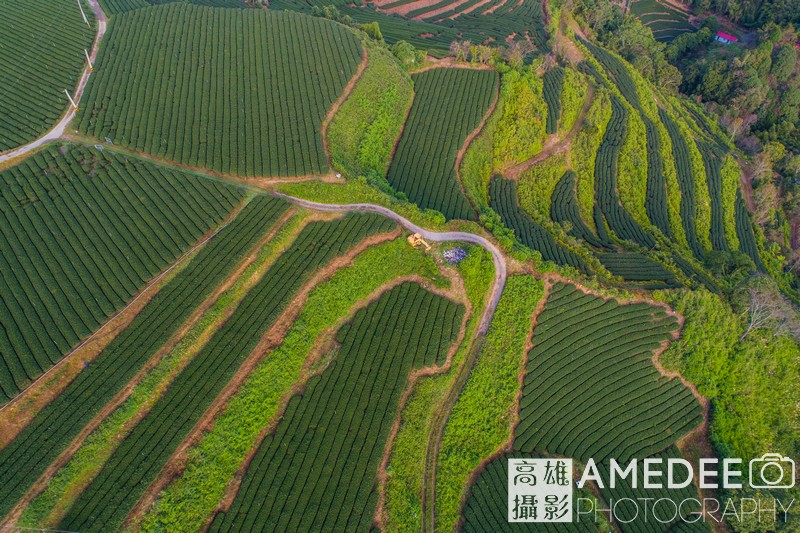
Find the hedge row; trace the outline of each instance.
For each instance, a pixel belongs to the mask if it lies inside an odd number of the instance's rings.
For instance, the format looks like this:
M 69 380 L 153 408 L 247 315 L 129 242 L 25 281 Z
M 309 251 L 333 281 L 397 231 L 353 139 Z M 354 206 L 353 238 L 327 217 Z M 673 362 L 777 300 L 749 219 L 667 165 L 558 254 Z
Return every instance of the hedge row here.
M 393 289 L 359 312 L 337 333 L 338 351 L 320 376 L 311 378 L 302 396 L 293 397 L 275 431 L 264 440 L 250 466 L 230 510 L 217 516 L 210 531 L 370 531 L 378 499 L 376 475 L 410 371 L 442 363 L 452 342 L 457 338 L 464 307 L 426 291 L 416 284 L 406 283 Z
M 77 146 L 47 149 L 25 160 L 22 164 L 0 173 L 0 267 L 3 273 L 0 285 L 0 404 L 13 396 L 91 334 L 105 320 L 125 305 L 137 292 L 215 224 L 219 223 L 243 196 L 240 189 L 133 160 Z
M 168 390 L 122 442 L 99 473 L 75 502 L 59 525 L 61 529 L 90 532 L 117 530 L 130 510 L 166 463 L 172 454 L 258 343 L 295 294 L 316 270 L 347 250 L 367 236 L 392 229 L 394 223 L 377 215 L 351 214 L 330 222 L 313 222 L 304 228 L 287 251 L 280 256 L 237 307 L 233 314 L 175 379 Z
M 327 172 L 328 166 L 319 130 L 327 112 L 356 70 L 363 51 L 354 33 L 328 20 L 266 10 L 214 9 L 180 2 L 131 11 L 115 16 L 96 64 L 78 118 L 80 132 L 177 162 L 243 176 L 292 176 Z
M 5 515 L 31 485 L 84 427 L 129 381 L 180 327 L 193 311 L 233 269 L 248 252 L 263 233 L 289 207 L 285 202 L 265 197 L 260 197 L 250 202 L 234 220 L 197 253 L 188 265 L 157 293 L 126 328 L 107 346 L 105 350 L 70 383 L 63 392 L 44 408 L 16 438 L 0 451 L 0 515 Z
M 551 198 L 550 215 L 552 220 L 557 223 L 570 225 L 570 234 L 585 241 L 589 244 L 598 248 L 606 248 L 611 246 L 610 242 L 599 239 L 585 223 L 580 215 L 576 194 L 575 173 L 571 171 L 567 171 L 558 182 Z

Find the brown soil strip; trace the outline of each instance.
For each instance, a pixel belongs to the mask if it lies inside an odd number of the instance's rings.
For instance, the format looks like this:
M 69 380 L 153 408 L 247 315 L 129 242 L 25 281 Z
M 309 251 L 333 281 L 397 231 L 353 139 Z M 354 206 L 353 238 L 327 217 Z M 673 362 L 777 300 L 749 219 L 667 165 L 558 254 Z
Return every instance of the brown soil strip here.
M 421 21 L 434 18 L 441 14 L 445 13 L 452 10 L 465 3 L 470 0 L 453 0 L 453 2 L 445 6 L 432 10 L 428 11 L 417 16 L 412 18 L 412 20 Z M 491 0 L 483 0 L 485 3 Z M 439 2 L 433 2 L 434 5 Z M 458 17 L 458 14 L 454 15 Z
M 501 1 L 494 5 L 489 8 L 482 13 L 484 15 L 493 13 L 498 9 L 506 4 L 508 0 L 501 0 Z
M 410 12 L 417 9 L 433 6 L 439 2 L 439 0 L 420 0 L 418 1 L 388 9 L 379 8 L 378 10 L 385 13 L 406 16 Z M 419 21 L 419 18 L 414 19 Z
M 570 151 L 572 142 L 582 127 L 589 109 L 593 101 L 594 93 L 594 88 L 590 85 L 582 108 L 577 119 L 567 136 L 562 139 L 554 135 L 549 136 L 545 142 L 542 151 L 526 161 L 502 171 L 503 176 L 509 179 L 518 180 L 522 174 L 533 166 L 547 159 L 553 155 Z
M 296 208 L 290 208 L 265 234 L 247 257 L 242 261 L 225 281 L 217 287 L 209 297 L 195 310 L 181 327 L 145 364 L 142 368 L 128 383 L 85 427 L 45 471 L 6 517 L 4 522 L 15 523 L 19 518 L 24 510 L 46 487 L 48 483 L 82 445 L 87 437 L 118 407 L 128 398 L 134 389 L 165 355 L 169 354 L 186 334 L 223 293 L 231 288 L 257 257 L 262 247 L 272 240 L 280 229 L 296 212 Z M 152 406 L 142 409 L 127 423 L 126 428 L 134 425 L 145 416 Z M 181 362 L 172 373 L 173 378 L 187 365 L 198 350 L 192 350 L 191 355 Z M 217 329 L 225 322 L 225 318 L 215 322 L 212 328 Z M 213 332 L 205 336 L 207 341 Z M 233 312 L 233 307 L 226 316 Z
M 198 249 L 238 215 L 246 203 L 242 202 L 233 209 L 222 223 L 216 228 L 207 232 L 195 243 L 191 249 L 183 254 L 144 288 L 122 309 L 104 323 L 90 336 L 19 394 L 0 409 L 0 449 L 6 446 L 33 419 L 35 415 L 61 393 L 74 378 L 82 371 L 86 364 L 95 359 L 121 331 L 127 327 L 144 307 L 158 292 L 163 286 L 183 268 Z
M 753 182 L 752 171 L 750 166 L 744 164 L 745 162 L 741 159 L 737 159 L 740 169 L 740 182 L 741 188 L 747 207 L 751 212 L 755 212 L 755 203 L 753 197 L 752 180 Z
M 245 185 L 251 186 L 267 190 L 273 189 L 277 185 L 289 183 L 297 183 L 311 181 L 320 181 L 325 183 L 338 184 L 345 184 L 347 180 L 344 178 L 337 178 L 335 174 L 331 173 L 323 176 L 306 176 L 290 178 L 251 178 L 237 179 L 236 181 Z
M 425 66 L 411 71 L 412 74 L 416 74 L 428 71 L 437 68 L 458 68 L 478 70 L 493 70 L 492 66 L 484 64 L 473 64 L 469 62 L 461 61 L 457 61 L 454 57 L 450 56 L 441 59 L 430 56 L 427 56 L 425 60 Z
M 447 17 L 447 19 L 451 20 L 455 19 L 461 15 L 467 14 L 480 8 L 493 0 L 481 0 L 473 5 L 461 11 Z
M 324 151 L 328 160 L 329 166 L 332 166 L 327 136 L 327 129 L 330 123 L 338 111 L 340 107 L 347 99 L 350 95 L 363 74 L 368 65 L 368 55 L 366 47 L 362 47 L 362 59 L 356 71 L 347 84 L 339 97 L 328 111 L 322 123 L 320 133 L 322 138 Z
M 556 36 L 556 41 L 559 53 L 560 53 L 576 67 L 585 58 L 583 53 L 574 41 L 566 36 L 565 30 L 567 26 L 567 22 L 562 18 L 559 30 Z
M 392 231 L 368 237 L 352 248 L 344 255 L 333 260 L 314 274 L 295 295 L 285 309 L 263 336 L 261 340 L 213 402 L 181 444 L 175 451 L 162 469 L 157 478 L 148 488 L 142 497 L 126 518 L 125 528 L 131 527 L 155 501 L 159 493 L 172 481 L 179 476 L 188 461 L 188 451 L 199 442 L 203 435 L 211 430 L 216 419 L 245 382 L 248 376 L 268 353 L 279 345 L 299 315 L 310 293 L 316 286 L 330 278 L 337 271 L 351 264 L 356 256 L 370 247 L 397 238 L 401 232 L 400 227 Z

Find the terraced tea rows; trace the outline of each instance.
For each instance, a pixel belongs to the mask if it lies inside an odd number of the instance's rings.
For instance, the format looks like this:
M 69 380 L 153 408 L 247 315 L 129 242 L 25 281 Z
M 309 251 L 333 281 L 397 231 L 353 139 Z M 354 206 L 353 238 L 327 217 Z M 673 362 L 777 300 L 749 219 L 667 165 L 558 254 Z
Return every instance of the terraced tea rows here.
M 672 238 L 670 226 L 667 201 L 666 178 L 664 174 L 664 163 L 661 156 L 661 143 L 658 130 L 652 119 L 644 112 L 635 83 L 625 64 L 618 58 L 606 50 L 587 41 L 580 39 L 602 65 L 623 96 L 638 113 L 645 127 L 647 158 L 647 180 L 646 187 L 645 208 L 649 221 L 668 238 Z
M 627 133 L 627 126 L 628 112 L 616 96 L 612 96 L 612 114 L 595 161 L 595 195 L 596 201 L 611 229 L 619 238 L 632 241 L 644 247 L 651 248 L 656 244 L 654 238 L 641 227 L 621 205 L 617 191 L 618 161 L 621 148 Z
M 457 154 L 469 134 L 477 128 L 482 118 L 488 110 L 495 96 L 498 79 L 497 73 L 489 70 L 440 68 L 413 75 L 416 95 L 396 152 L 389 169 L 388 178 L 391 185 L 421 207 L 439 210 L 449 219 L 475 219 L 475 214 L 457 180 L 455 165 Z
M 560 65 L 547 71 L 543 77 L 543 95 L 548 107 L 548 111 L 546 127 L 546 133 L 553 134 L 557 132 L 561 113 L 561 96 L 564 79 L 564 70 Z
M 90 80 L 78 119 L 81 132 L 99 138 L 110 137 L 114 143 L 188 165 L 244 176 L 291 176 L 327 172 L 328 166 L 319 131 L 326 113 L 356 70 L 363 50 L 354 34 L 342 26 L 324 19 L 252 9 L 246 10 L 211 9 L 181 2 L 123 13 L 115 17 L 97 61 L 96 73 Z
M 576 174 L 572 171 L 567 171 L 559 180 L 554 190 L 551 198 L 550 215 L 553 221 L 560 224 L 568 223 L 570 227 L 569 233 L 577 238 L 583 239 L 589 244 L 598 248 L 605 248 L 611 246 L 611 242 L 605 242 L 598 238 L 586 224 L 581 217 L 577 200 L 575 186 Z
M 165 394 L 124 440 L 92 482 L 80 496 L 61 523 L 61 528 L 78 531 L 105 531 L 118 529 L 127 514 L 176 449 L 242 363 L 250 354 L 293 296 L 316 270 L 342 254 L 367 236 L 390 230 L 395 225 L 387 219 L 376 215 L 351 214 L 331 222 L 311 222 L 300 234 L 288 250 L 281 255 L 237 307 L 233 314 L 176 378 Z M 140 457 L 148 457 L 143 463 Z
M 638 17 L 646 27 L 651 29 L 656 40 L 667 42 L 684 33 L 694 31 L 695 27 L 689 23 L 690 13 L 682 9 L 678 9 L 674 3 L 658 0 L 633 0 L 630 4 L 630 12 Z
M 215 224 L 223 220 L 243 195 L 240 189 L 133 160 L 77 146 L 45 149 L 0 175 L 0 268 L 3 272 L 0 289 L 0 404 L 11 398 L 81 342 Z
M 609 270 L 613 275 L 621 277 L 626 281 L 656 281 L 661 283 L 649 284 L 646 288 L 674 288 L 682 285 L 675 279 L 675 275 L 664 267 L 661 263 L 655 261 L 640 253 L 600 253 L 596 255 L 605 268 Z
M 9 2 L 0 3 L 0 33 L 3 37 L 0 70 L 3 74 L 0 78 L 0 153 L 33 140 L 52 127 L 69 105 L 63 89 L 74 92 L 85 63 L 84 50 L 91 50 L 95 29 L 87 28 L 76 0 L 31 0 L 23 3 Z M 87 3 L 82 3 L 84 12 L 93 24 L 93 14 Z
M 193 4 L 214 7 L 243 8 L 247 6 L 243 0 L 99 0 L 104 12 L 108 15 L 112 15 L 148 6 L 183 1 Z
M 705 254 L 697 238 L 695 217 L 696 213 L 695 184 L 687 141 L 682 135 L 674 121 L 666 112 L 660 109 L 659 115 L 670 137 L 672 145 L 672 152 L 675 163 L 681 195 L 680 210 L 681 220 L 689 246 L 695 258 L 701 261 Z
M 501 216 L 504 224 L 513 231 L 522 244 L 541 253 L 543 259 L 560 265 L 571 266 L 583 272 L 588 272 L 588 268 L 582 258 L 556 241 L 552 233 L 531 218 L 519 205 L 517 194 L 517 183 L 513 180 L 508 180 L 496 175 L 490 183 L 490 207 Z
M 737 190 L 737 196 L 735 205 L 736 227 L 736 233 L 740 243 L 740 250 L 752 259 L 759 271 L 766 272 L 766 268 L 759 255 L 751 220 L 749 212 L 742 197 L 741 192 Z
M 722 154 L 713 146 L 704 142 L 698 142 L 698 147 L 700 151 L 706 171 L 708 189 L 711 205 L 711 227 L 709 236 L 714 250 L 727 251 L 729 247 L 725 237 L 723 204 L 722 199 Z
M 289 206 L 284 201 L 260 196 L 249 203 L 235 219 L 198 252 L 189 264 L 158 292 L 129 325 L 108 345 L 104 351 L 73 380 L 62 393 L 43 409 L 13 441 L 0 451 L 0 515 L 4 516 L 45 469 L 100 410 L 106 405 L 181 326 L 193 311 L 234 268 L 261 236 Z
M 622 305 L 617 302 L 586 294 L 571 285 L 558 283 L 553 286 L 534 332 L 534 346 L 529 352 L 520 405 L 520 422 L 516 429 L 514 450 L 555 454 L 585 461 L 590 458 L 601 461 L 612 457 L 624 462 L 633 457 L 644 457 L 663 450 L 699 423 L 702 417 L 701 407 L 689 390 L 677 379 L 664 378 L 650 361 L 654 351 L 671 338 L 679 323 L 662 308 L 642 303 Z
M 210 531 L 370 531 L 377 502 L 376 473 L 410 372 L 415 369 L 442 363 L 452 342 L 457 338 L 464 307 L 426 291 L 418 285 L 407 283 L 395 288 L 356 314 L 351 322 L 342 327 L 336 337 L 340 347 L 321 375 L 310 379 L 303 395 L 293 397 L 275 431 L 264 440 L 250 466 L 230 510 L 217 516 Z

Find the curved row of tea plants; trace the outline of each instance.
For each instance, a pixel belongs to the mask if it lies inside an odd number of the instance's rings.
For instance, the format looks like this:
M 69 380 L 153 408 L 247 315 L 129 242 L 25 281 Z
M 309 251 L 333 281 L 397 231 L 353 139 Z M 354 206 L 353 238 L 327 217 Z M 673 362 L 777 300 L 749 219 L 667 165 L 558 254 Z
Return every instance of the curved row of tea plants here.
M 758 248 L 749 212 L 740 191 L 737 191 L 737 196 L 735 204 L 736 228 L 736 233 L 740 242 L 740 250 L 752 259 L 759 271 L 766 272 L 766 268 L 759 255 Z
M 250 202 L 236 218 L 199 251 L 197 255 L 168 283 L 162 288 L 123 331 L 53 401 L 40 411 L 12 442 L 0 451 L 0 516 L 4 516 L 32 484 L 83 428 L 129 381 L 181 326 L 194 310 L 234 268 L 261 236 L 289 206 L 286 202 L 266 197 L 259 197 Z
M 663 110 L 659 108 L 659 114 L 671 140 L 673 159 L 675 163 L 681 196 L 680 209 L 681 220 L 690 249 L 696 259 L 702 260 L 704 253 L 697 236 L 696 224 L 695 220 L 696 214 L 695 183 L 687 140 L 683 136 L 674 120 Z
M 617 191 L 618 169 L 619 154 L 627 132 L 628 111 L 616 96 L 612 95 L 612 114 L 595 161 L 595 195 L 596 201 L 610 228 L 619 238 L 631 241 L 648 248 L 655 246 L 655 241 L 652 235 L 645 231 L 632 217 L 621 204 Z
M 498 175 L 490 183 L 490 207 L 500 215 L 504 225 L 513 230 L 516 236 L 522 244 L 541 253 L 543 259 L 561 265 L 571 266 L 583 272 L 587 272 L 588 268 L 583 259 L 575 253 L 557 242 L 552 233 L 534 220 L 519 206 L 517 195 L 517 183 L 513 180 L 507 180 Z
M 81 132 L 102 139 L 108 136 L 114 143 L 185 164 L 243 176 L 292 176 L 327 172 L 328 166 L 320 132 L 326 113 L 355 72 L 363 52 L 356 36 L 344 27 L 324 19 L 258 9 L 220 9 L 175 3 L 131 11 L 115 16 L 99 56 L 77 119 Z
M 313 222 L 304 228 L 287 251 L 282 254 L 244 298 L 222 329 L 218 331 L 175 379 L 165 394 L 125 439 L 72 507 L 60 524 L 61 528 L 78 531 L 105 531 L 118 529 L 127 514 L 176 449 L 243 362 L 250 354 L 293 296 L 317 269 L 348 250 L 367 236 L 390 230 L 396 226 L 389 219 L 376 215 L 351 214 L 330 222 Z
M 11 398 L 87 337 L 211 227 L 221 222 L 243 195 L 239 189 L 145 163 L 78 146 L 68 145 L 46 149 L 0 174 L 0 271 L 0 290 L 0 403 Z
M 443 363 L 451 344 L 457 337 L 464 308 L 408 282 L 395 288 L 355 315 L 351 322 L 341 328 L 336 338 L 340 346 L 322 375 L 311 378 L 302 396 L 293 397 L 274 433 L 265 439 L 250 466 L 230 510 L 217 516 L 210 531 L 365 531 L 370 529 L 377 505 L 376 474 L 395 416 L 411 370 Z
M 698 147 L 700 151 L 706 171 L 708 189 L 711 206 L 711 217 L 710 240 L 714 250 L 728 251 L 729 249 L 725 234 L 724 209 L 723 204 L 722 161 L 723 153 L 713 145 L 703 142 L 698 142 Z
M 555 134 L 558 130 L 559 122 L 561 114 L 561 97 L 564 80 L 564 70 L 560 65 L 547 71 L 543 77 L 543 95 L 548 108 L 548 112 L 546 126 L 546 134 Z
M 556 185 L 551 198 L 550 216 L 553 221 L 560 224 L 569 224 L 569 233 L 577 238 L 583 239 L 589 244 L 598 248 L 607 248 L 612 246 L 611 242 L 601 240 L 586 224 L 580 214 L 576 192 L 576 174 L 570 170 L 562 176 Z
M 661 281 L 668 288 L 681 287 L 680 283 L 675 279 L 675 275 L 664 267 L 661 263 L 655 261 L 640 253 L 598 253 L 597 257 L 606 269 L 614 275 L 622 278 L 627 281 Z
M 571 285 L 558 283 L 553 286 L 534 332 L 534 346 L 529 352 L 520 405 L 520 422 L 516 429 L 514 450 L 534 451 L 576 458 L 584 462 L 590 458 L 601 461 L 611 457 L 624 461 L 632 457 L 643 457 L 663 450 L 702 420 L 702 409 L 692 394 L 679 380 L 663 377 L 650 361 L 654 351 L 671 339 L 679 323 L 662 308 L 643 303 L 623 304 L 584 293 Z
M 391 185 L 423 209 L 434 209 L 443 213 L 447 219 L 475 219 L 475 214 L 457 180 L 455 165 L 458 152 L 469 134 L 476 129 L 495 97 L 497 91 L 498 75 L 495 71 L 447 68 L 437 68 L 413 76 L 416 95 L 396 152 L 389 167 L 388 178 Z
M 23 3 L 7 2 L 0 3 L 0 34 L 2 38 L 2 52 L 0 62 L 0 153 L 34 140 L 55 124 L 69 105 L 64 89 L 74 92 L 86 62 L 83 50 L 91 50 L 95 32 L 84 23 L 78 2 L 74 0 L 31 0 Z M 81 3 L 84 12 L 93 24 L 93 13 L 87 3 Z

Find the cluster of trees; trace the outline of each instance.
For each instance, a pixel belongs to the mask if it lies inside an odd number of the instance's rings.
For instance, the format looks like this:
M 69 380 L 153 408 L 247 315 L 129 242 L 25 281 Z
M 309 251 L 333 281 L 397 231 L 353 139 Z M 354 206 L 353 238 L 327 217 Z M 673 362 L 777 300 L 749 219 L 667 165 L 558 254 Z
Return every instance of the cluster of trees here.
M 800 22 L 800 5 L 794 0 L 692 0 L 691 5 L 697 12 L 715 11 L 740 24 L 753 27 L 769 22 L 785 23 Z
M 508 64 L 514 68 L 521 66 L 529 55 L 536 51 L 536 47 L 532 42 L 525 40 L 519 40 L 511 42 L 508 46 L 498 47 L 493 47 L 483 44 L 474 44 L 467 40 L 462 41 L 453 41 L 450 46 L 450 55 L 459 61 L 470 61 L 477 64 L 490 64 L 500 60 L 505 60 Z
M 677 91 L 682 79 L 680 71 L 667 60 L 666 52 L 667 46 L 663 43 L 656 41 L 650 28 L 646 27 L 637 17 L 623 12 L 619 5 L 608 0 L 567 0 L 566 8 L 582 17 L 595 34 L 599 42 L 607 48 L 616 52 L 633 65 L 644 77 L 658 86 L 673 92 Z

